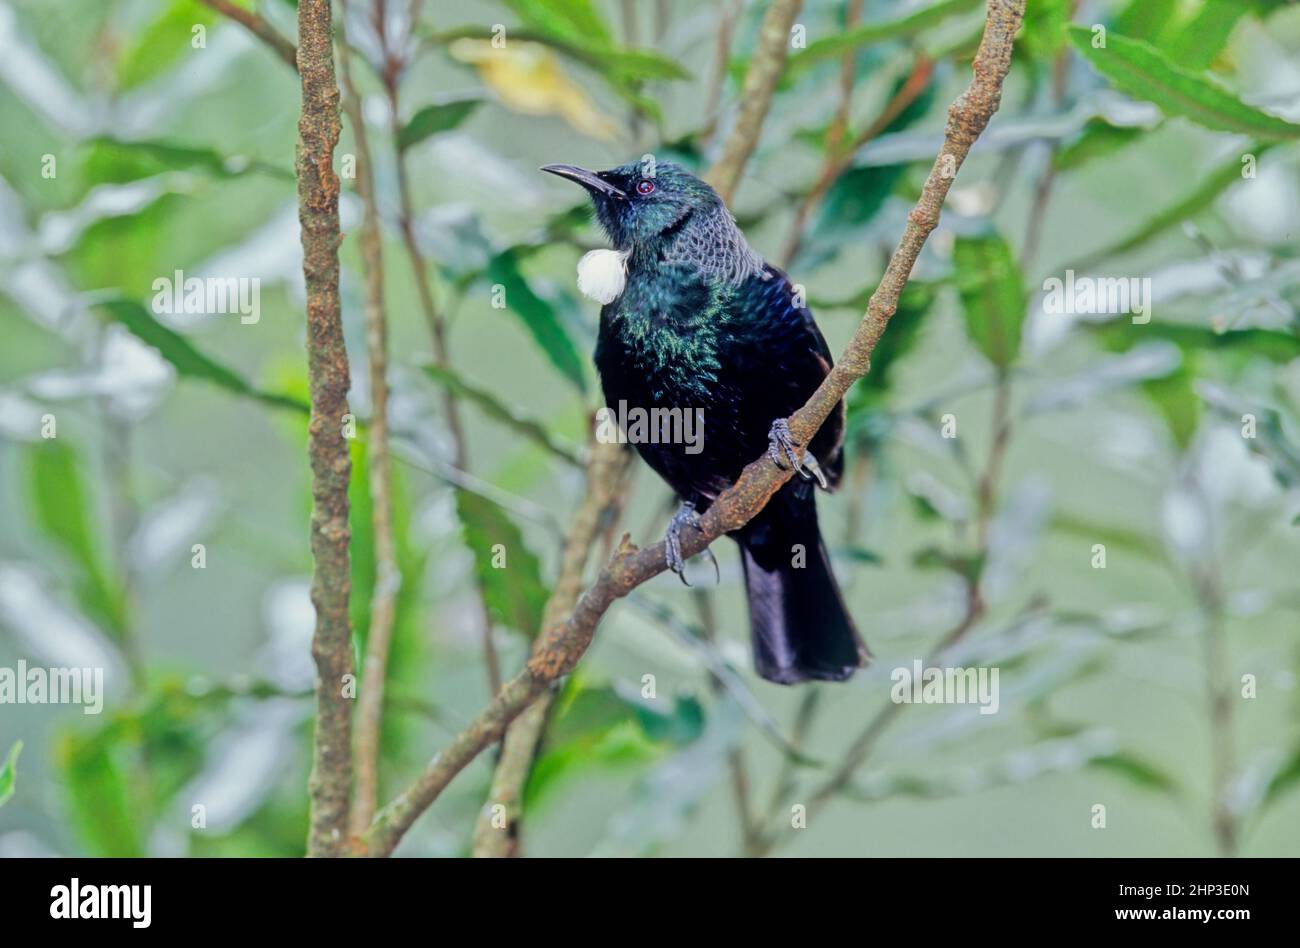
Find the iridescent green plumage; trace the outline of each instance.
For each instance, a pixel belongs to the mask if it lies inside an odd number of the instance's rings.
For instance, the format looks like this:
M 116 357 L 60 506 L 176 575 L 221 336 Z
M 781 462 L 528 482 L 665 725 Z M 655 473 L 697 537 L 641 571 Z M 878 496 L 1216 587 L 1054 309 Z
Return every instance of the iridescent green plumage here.
M 599 221 L 617 250 L 627 255 L 626 279 L 621 294 L 603 306 L 595 358 L 608 406 L 677 411 L 704 418 L 703 444 L 639 443 L 636 450 L 689 504 L 702 511 L 767 447 L 775 424 L 801 407 L 832 367 L 826 343 L 785 275 L 768 265 L 750 248 L 722 201 L 706 183 L 673 164 L 660 163 L 651 170 L 635 162 L 599 174 L 565 165 L 545 169 L 578 182 L 591 192 Z M 757 669 L 765 678 L 785 684 L 811 679 L 842 680 L 864 661 L 865 650 L 842 603 L 817 526 L 812 483 L 796 478 L 785 485 L 758 516 L 734 535 L 742 548 Z M 834 412 L 809 446 L 833 485 L 841 471 L 842 407 Z M 675 517 L 672 532 L 690 519 Z

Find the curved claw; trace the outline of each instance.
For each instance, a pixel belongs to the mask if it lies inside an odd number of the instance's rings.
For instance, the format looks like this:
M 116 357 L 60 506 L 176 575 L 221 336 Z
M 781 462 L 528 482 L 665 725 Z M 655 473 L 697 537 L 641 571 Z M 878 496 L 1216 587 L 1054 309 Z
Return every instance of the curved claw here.
M 785 469 L 788 465 L 783 463 L 782 456 L 789 461 L 789 466 L 805 480 L 816 479 L 822 489 L 829 490 L 828 483 L 815 456 L 805 449 L 802 462 L 797 453 L 797 445 L 792 436 L 786 419 L 782 418 L 774 421 L 769 431 L 768 457 L 779 467 Z
M 680 533 L 683 527 L 688 526 L 700 531 L 700 521 L 692 503 L 684 502 L 671 520 L 665 536 L 665 557 L 667 568 L 676 574 L 685 586 L 693 586 L 686 577 L 685 558 L 682 553 Z M 720 570 L 716 558 L 710 549 L 706 547 L 702 552 L 713 563 L 718 580 L 720 583 Z
M 720 567 L 716 557 L 710 547 L 705 547 L 701 554 L 709 559 L 715 570 L 715 584 L 720 584 Z

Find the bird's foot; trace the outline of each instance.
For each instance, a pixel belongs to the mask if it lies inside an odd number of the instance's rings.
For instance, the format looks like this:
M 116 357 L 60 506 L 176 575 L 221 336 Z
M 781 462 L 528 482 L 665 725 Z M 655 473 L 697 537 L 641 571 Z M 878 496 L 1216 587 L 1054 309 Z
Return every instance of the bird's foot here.
M 667 568 L 679 576 L 684 585 L 691 586 L 685 575 L 685 559 L 682 554 L 681 545 L 681 532 L 684 527 L 689 527 L 701 532 L 700 519 L 692 503 L 688 501 L 683 503 L 671 519 L 665 538 L 666 551 L 665 556 Z M 700 552 L 712 562 L 715 569 L 715 577 L 720 582 L 720 570 L 715 556 L 709 547 Z
M 793 439 L 786 419 L 782 418 L 773 422 L 769 432 L 768 457 L 779 467 L 783 469 L 790 467 L 806 480 L 816 479 L 822 490 L 830 489 L 827 480 L 815 456 L 806 449 L 801 462 L 797 453 L 798 445 Z

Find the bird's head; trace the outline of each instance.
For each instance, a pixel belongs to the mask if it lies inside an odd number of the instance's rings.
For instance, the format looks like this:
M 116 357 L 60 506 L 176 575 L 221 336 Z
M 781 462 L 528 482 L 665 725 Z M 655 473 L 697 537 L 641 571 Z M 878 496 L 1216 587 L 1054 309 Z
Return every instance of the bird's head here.
M 708 184 L 675 163 L 643 160 L 604 171 L 592 171 L 566 164 L 546 165 L 542 170 L 575 182 L 587 190 L 595 207 L 597 219 L 617 249 L 626 252 L 664 240 L 680 229 L 692 215 L 702 215 L 723 208 L 723 201 Z

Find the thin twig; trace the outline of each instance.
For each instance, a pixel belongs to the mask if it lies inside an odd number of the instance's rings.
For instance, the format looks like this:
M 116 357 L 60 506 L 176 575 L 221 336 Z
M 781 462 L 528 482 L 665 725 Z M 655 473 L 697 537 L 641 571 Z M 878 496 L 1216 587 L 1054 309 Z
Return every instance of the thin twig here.
M 747 853 L 757 840 L 757 829 L 752 802 L 751 783 L 746 758 L 742 746 L 738 743 L 728 751 L 728 765 L 734 802 L 741 834 L 741 851 Z M 697 587 L 692 590 L 692 595 L 703 636 L 709 643 L 716 646 L 718 637 L 715 605 L 711 589 Z M 716 696 L 726 692 L 726 684 L 717 673 L 710 675 L 711 692 Z
M 703 112 L 707 122 L 697 135 L 698 147 L 702 150 L 708 147 L 717 129 L 722 93 L 726 80 L 735 24 L 740 14 L 741 0 L 727 0 L 719 7 L 717 23 L 715 27 L 716 37 L 714 60 Z
M 361 100 L 353 81 L 346 27 L 348 0 L 340 0 L 339 54 L 344 110 L 352 129 L 357 161 L 356 188 L 364 206 L 359 242 L 365 276 L 365 315 L 371 409 L 368 428 L 366 463 L 371 501 L 375 571 L 363 671 L 363 684 L 358 697 L 354 745 L 356 780 L 350 822 L 353 834 L 362 832 L 378 808 L 380 740 L 388 660 L 395 617 L 397 596 L 401 581 L 394 536 L 391 465 L 388 419 L 388 333 L 385 307 L 381 225 L 376 199 L 372 159 Z
M 432 338 L 434 364 L 445 372 L 452 370 L 445 320 L 435 300 L 426 263 L 415 233 L 413 203 L 406 160 L 406 150 L 401 143 L 400 79 L 407 64 L 401 51 L 393 47 L 388 36 L 384 0 L 376 0 L 373 19 L 385 57 L 381 76 L 389 105 L 391 139 L 395 155 L 399 205 L 399 230 L 415 280 L 418 299 Z M 453 467 L 465 472 L 469 471 L 468 443 L 465 435 L 457 396 L 449 389 L 443 389 L 443 408 L 448 432 L 452 445 Z M 479 584 L 477 600 L 482 630 L 482 641 L 489 693 L 494 695 L 499 691 L 502 680 L 498 656 L 493 638 L 493 622 L 483 589 Z M 418 20 L 419 1 L 411 0 L 410 22 L 413 29 Z
M 293 42 L 281 35 L 275 28 L 256 12 L 242 8 L 230 0 L 200 0 L 208 7 L 238 23 L 259 39 L 266 43 L 277 55 L 293 69 L 298 70 L 297 50 Z
M 856 64 L 858 56 L 858 49 L 851 49 L 843 55 L 841 62 L 839 100 L 826 137 L 827 152 L 837 152 L 842 144 L 844 137 L 847 133 L 851 113 L 852 95 L 856 81 Z M 852 31 L 860 19 L 862 10 L 862 0 L 847 0 L 844 17 L 844 32 Z
M 351 468 L 349 446 L 344 434 L 344 417 L 348 412 L 349 368 L 343 333 L 339 292 L 339 180 L 333 169 L 333 154 L 340 135 L 339 96 L 333 61 L 330 3 L 326 0 L 299 0 L 298 13 L 302 105 L 295 161 L 307 305 L 307 346 L 311 407 L 309 438 L 313 503 L 309 541 L 314 562 L 311 597 L 317 615 L 311 650 L 317 669 L 317 703 L 310 788 L 309 856 L 341 855 L 346 839 L 352 772 L 351 745 L 351 699 L 345 696 L 345 682 L 353 673 L 349 610 L 350 576 L 348 491 Z
M 793 217 L 781 255 L 784 266 L 789 267 L 802 244 L 810 215 L 820 204 L 834 183 L 849 167 L 857 151 L 881 133 L 925 91 L 933 72 L 934 62 L 923 54 L 918 55 L 909 76 L 890 99 L 875 120 L 846 146 L 842 144 L 843 128 L 833 142 L 828 142 L 824 164 L 812 187 L 800 202 Z M 831 129 L 833 134 L 837 125 L 833 123 Z
M 773 0 L 762 20 L 756 46 L 741 90 L 740 107 L 735 126 L 728 138 L 721 157 L 707 178 L 726 203 L 730 203 L 745 167 L 757 144 L 776 85 L 784 68 L 791 40 L 791 29 L 802 5 L 802 0 Z
M 868 372 L 870 356 L 897 307 L 898 299 L 926 240 L 937 225 L 944 200 L 956 174 L 998 106 L 1003 82 L 1010 66 L 1013 41 L 1023 18 L 1025 0 L 989 0 L 986 25 L 970 86 L 950 107 L 942 146 L 898 244 L 862 320 L 840 359 L 805 405 L 787 420 L 795 443 L 806 446 L 854 382 Z M 625 536 L 596 583 L 581 596 L 567 619 L 548 625 L 539 637 L 526 668 L 504 685 L 486 709 L 438 755 L 412 785 L 379 813 L 361 842 L 368 854 L 382 856 L 391 853 L 406 831 L 460 771 L 503 734 L 509 723 L 577 663 L 592 642 L 598 622 L 613 602 L 666 569 L 664 541 L 640 550 Z M 700 518 L 700 528 L 683 532 L 682 556 L 694 556 L 723 534 L 737 530 L 754 517 L 793 474 L 764 456 L 748 465 L 738 481 L 721 495 Z
M 1040 234 L 1056 178 L 1055 158 L 1060 146 L 1059 141 L 1052 141 L 1047 148 L 1046 165 L 1037 182 L 1025 230 L 1025 238 L 1020 258 L 1022 270 L 1027 274 L 1030 270 L 1030 265 L 1038 248 Z M 1054 107 L 1059 110 L 1063 104 L 1068 87 L 1070 55 L 1068 49 L 1062 49 L 1053 65 L 1052 88 L 1052 99 Z M 1071 5 L 1077 10 L 1078 3 Z
M 809 688 L 804 691 L 795 716 L 794 726 L 791 733 L 791 745 L 802 754 L 820 706 L 821 689 Z M 784 757 L 774 785 L 773 793 L 766 810 L 769 819 L 774 819 L 786 800 L 794 789 L 797 763 L 795 756 L 791 754 Z M 748 849 L 749 855 L 759 855 L 765 847 L 761 844 Z
M 1210 798 L 1210 821 L 1218 854 L 1223 857 L 1236 857 L 1239 848 L 1240 822 L 1230 800 L 1236 760 L 1233 714 L 1234 697 L 1230 678 L 1223 630 L 1224 608 L 1221 581 L 1223 571 L 1214 563 L 1212 553 L 1209 561 L 1195 565 L 1191 571 L 1197 602 L 1200 608 L 1207 716 L 1210 732 L 1211 785 Z M 1200 484 L 1194 484 L 1195 489 L 1200 493 Z

